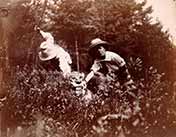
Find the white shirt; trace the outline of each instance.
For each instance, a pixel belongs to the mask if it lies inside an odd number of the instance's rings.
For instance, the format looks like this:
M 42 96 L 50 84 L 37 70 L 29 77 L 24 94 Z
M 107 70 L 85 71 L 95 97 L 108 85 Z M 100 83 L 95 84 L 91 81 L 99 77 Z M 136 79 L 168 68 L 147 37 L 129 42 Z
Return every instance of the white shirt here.
M 107 51 L 105 53 L 105 59 L 99 60 L 101 59 L 96 59 L 94 62 L 94 63 L 91 68 L 92 71 L 97 72 L 102 68 L 102 63 L 104 63 L 108 69 L 108 72 L 116 72 L 118 71 L 120 67 L 124 66 L 126 64 L 123 58 L 121 57 L 117 54 L 113 52 Z

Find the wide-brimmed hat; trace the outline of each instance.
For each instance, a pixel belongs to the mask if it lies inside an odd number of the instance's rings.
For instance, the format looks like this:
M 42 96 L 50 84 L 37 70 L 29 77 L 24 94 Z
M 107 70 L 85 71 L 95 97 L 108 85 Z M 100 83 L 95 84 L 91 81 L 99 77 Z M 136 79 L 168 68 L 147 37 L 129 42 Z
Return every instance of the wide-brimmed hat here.
M 92 49 L 100 46 L 100 45 L 104 47 L 108 46 L 110 44 L 106 41 L 104 41 L 99 38 L 96 38 L 92 40 L 90 45 L 89 48 L 90 49 Z
M 55 58 L 57 55 L 57 53 L 58 49 L 56 45 L 47 43 L 48 42 L 43 42 L 40 46 L 39 56 L 40 60 L 45 61 Z

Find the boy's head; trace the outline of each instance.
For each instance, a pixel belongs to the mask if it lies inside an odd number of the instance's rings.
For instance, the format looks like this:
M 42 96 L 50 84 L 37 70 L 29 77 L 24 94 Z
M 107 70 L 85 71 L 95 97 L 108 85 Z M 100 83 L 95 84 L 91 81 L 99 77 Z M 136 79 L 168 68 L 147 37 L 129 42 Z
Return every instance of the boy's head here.
M 99 38 L 94 39 L 92 40 L 90 45 L 89 48 L 89 54 L 94 58 L 99 58 L 97 59 L 101 58 L 104 58 L 105 56 L 106 49 L 109 44 L 108 42 L 104 41 Z

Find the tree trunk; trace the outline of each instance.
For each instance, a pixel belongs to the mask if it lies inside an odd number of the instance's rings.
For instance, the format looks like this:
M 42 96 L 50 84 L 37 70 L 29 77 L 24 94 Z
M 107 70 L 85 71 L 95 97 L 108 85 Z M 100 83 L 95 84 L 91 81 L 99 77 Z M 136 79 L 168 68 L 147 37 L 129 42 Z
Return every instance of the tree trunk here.
M 2 54 L 1 53 L 0 58 L 2 62 L 2 63 L 0 67 L 0 87 L 1 85 L 3 80 L 4 74 L 4 72 L 3 71 L 9 67 L 9 54 L 8 47 L 9 34 L 10 32 L 6 29 L 8 29 L 8 25 L 7 27 L 8 21 L 9 21 L 7 17 L 2 17 L 4 18 L 0 18 L 0 47 L 1 45 L 0 49 Z M 5 137 L 7 137 L 7 126 L 6 115 L 6 111 L 7 110 L 3 109 L 1 110 L 0 111 L 0 136 Z M 4 91 L 1 88 L 0 90 L 0 94 L 3 94 Z
M 77 69 L 78 73 L 80 71 L 79 60 L 79 52 L 78 41 L 76 37 L 75 42 L 76 57 Z
M 1 59 L 2 57 L 3 59 L 3 63 L 5 63 L 5 66 L 0 66 L 2 67 L 6 67 L 6 69 L 9 65 L 9 61 L 8 46 L 8 33 L 10 33 L 6 30 L 7 28 L 6 29 L 7 26 L 6 25 L 8 21 L 8 19 L 7 18 L 4 18 L 0 19 L 0 31 L 1 35 L 0 33 L 1 40 L 0 41 L 1 49 L 5 51 L 2 52 L 5 52 L 5 57 L 3 54 L 3 57 L 1 55 Z

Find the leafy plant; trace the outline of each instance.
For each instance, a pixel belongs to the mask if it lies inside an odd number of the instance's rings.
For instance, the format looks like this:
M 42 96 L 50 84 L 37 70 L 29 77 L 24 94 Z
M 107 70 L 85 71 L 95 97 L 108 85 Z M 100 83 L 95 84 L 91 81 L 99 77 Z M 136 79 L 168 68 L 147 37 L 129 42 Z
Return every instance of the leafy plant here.
M 88 87 L 94 95 L 93 99 L 88 106 L 85 106 L 80 99 L 74 95 L 68 79 L 64 79 L 61 73 L 57 71 L 48 71 L 33 67 L 24 66 L 26 67 L 16 69 L 15 76 L 11 77 L 12 83 L 7 87 L 9 92 L 8 94 L 6 103 L 4 107 L 7 111 L 10 117 L 6 121 L 14 121 L 13 124 L 27 127 L 36 126 L 37 119 L 36 115 L 40 114 L 43 119 L 52 119 L 53 126 L 50 131 L 44 129 L 40 131 L 45 134 L 56 136 L 58 131 L 59 132 L 63 130 L 64 136 L 76 136 L 78 135 L 83 136 L 85 135 L 94 137 L 95 136 L 116 136 L 123 133 L 126 136 L 132 136 L 136 137 L 139 135 L 145 136 L 159 133 L 166 134 L 169 127 L 174 127 L 175 115 L 173 108 L 174 108 L 174 104 L 170 102 L 172 93 L 170 91 L 170 82 L 162 79 L 163 74 L 159 74 L 155 68 L 149 66 L 147 73 L 147 81 L 144 76 L 134 81 L 137 87 L 136 91 L 132 94 L 128 91 L 123 91 L 117 81 L 117 83 L 102 78 L 94 78 L 99 81 L 96 83 L 92 81 Z M 128 63 L 137 66 L 128 69 L 136 68 L 132 71 L 137 71 L 141 70 L 140 59 L 132 60 Z M 56 125 L 60 122 L 60 126 Z M 164 129 L 161 132 L 160 128 Z

